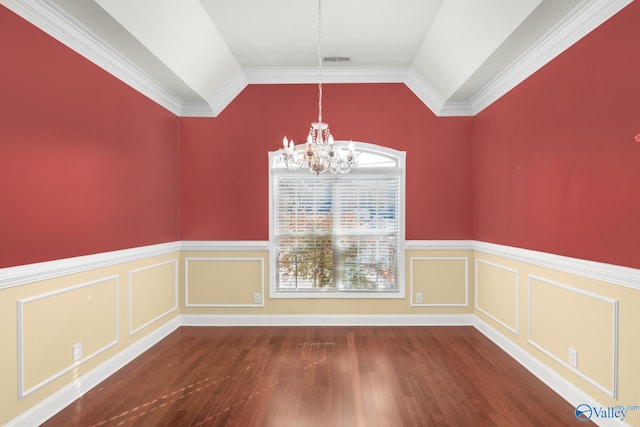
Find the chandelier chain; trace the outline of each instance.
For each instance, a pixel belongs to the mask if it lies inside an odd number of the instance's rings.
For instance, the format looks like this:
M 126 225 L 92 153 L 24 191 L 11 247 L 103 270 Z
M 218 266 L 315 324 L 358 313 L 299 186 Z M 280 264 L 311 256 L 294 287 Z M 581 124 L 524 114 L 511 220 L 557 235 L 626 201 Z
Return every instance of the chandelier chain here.
M 296 148 L 293 140 L 289 141 L 285 136 L 283 140 L 283 145 L 278 160 L 279 164 L 291 170 L 295 170 L 304 166 L 317 175 L 329 171 L 333 174 L 345 174 L 358 165 L 357 155 L 353 143 L 348 143 L 348 150 L 334 145 L 334 139 L 329 129 L 329 125 L 323 122 L 322 109 L 323 92 L 322 83 L 322 64 L 323 60 L 322 53 L 322 0 L 318 0 L 318 47 L 317 51 L 318 57 L 318 121 L 311 123 L 306 143 L 302 148 Z
M 322 86 L 322 54 L 321 50 L 322 40 L 322 0 L 318 0 L 318 71 L 318 79 L 319 83 L 318 88 L 319 91 L 318 96 L 318 105 L 319 115 L 318 122 L 322 122 L 322 99 L 323 95 Z

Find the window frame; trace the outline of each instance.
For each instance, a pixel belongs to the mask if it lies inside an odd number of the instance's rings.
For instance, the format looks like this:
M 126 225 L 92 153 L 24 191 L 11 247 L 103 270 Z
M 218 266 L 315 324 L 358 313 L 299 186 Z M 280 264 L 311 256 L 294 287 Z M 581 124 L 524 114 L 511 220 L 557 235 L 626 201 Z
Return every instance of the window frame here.
M 307 179 L 311 173 L 305 168 L 295 171 L 291 171 L 278 164 L 279 150 L 269 152 L 269 291 L 269 298 L 319 299 L 401 299 L 406 297 L 405 262 L 405 227 L 406 209 L 405 204 L 406 182 L 406 152 L 368 143 L 352 141 L 334 141 L 336 148 L 347 147 L 349 143 L 353 143 L 357 152 L 382 157 L 396 164 L 392 167 L 387 166 L 381 167 L 361 166 L 350 171 L 348 175 L 359 175 L 363 174 L 380 176 L 393 174 L 398 176 L 398 244 L 397 289 L 384 291 L 374 290 L 347 290 L 323 289 L 311 291 L 288 291 L 276 289 L 278 265 L 277 252 L 275 237 L 275 205 L 274 201 L 275 191 L 275 175 L 284 174 L 298 175 Z M 330 171 L 325 173 L 330 175 Z

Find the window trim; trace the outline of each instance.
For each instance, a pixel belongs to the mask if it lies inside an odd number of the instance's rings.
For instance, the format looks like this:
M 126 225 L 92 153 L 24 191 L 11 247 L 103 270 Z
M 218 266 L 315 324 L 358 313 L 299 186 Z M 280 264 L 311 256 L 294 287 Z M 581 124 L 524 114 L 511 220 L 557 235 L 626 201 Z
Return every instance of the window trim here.
M 300 291 L 276 291 L 277 276 L 277 254 L 274 229 L 274 178 L 276 174 L 311 174 L 306 168 L 296 171 L 290 171 L 277 166 L 277 161 L 279 150 L 269 152 L 269 289 L 269 297 L 273 299 L 400 299 L 406 298 L 405 261 L 405 248 L 406 244 L 405 235 L 406 209 L 405 197 L 406 189 L 406 152 L 365 142 L 347 141 L 335 141 L 335 147 L 345 147 L 352 142 L 357 152 L 362 153 L 368 153 L 385 157 L 396 162 L 396 166 L 392 168 L 386 167 L 365 167 L 353 169 L 349 174 L 388 174 L 395 173 L 399 174 L 399 211 L 399 225 L 398 268 L 397 275 L 398 289 L 393 291 L 366 291 L 352 290 L 346 291 L 324 290 L 315 290 L 310 292 Z

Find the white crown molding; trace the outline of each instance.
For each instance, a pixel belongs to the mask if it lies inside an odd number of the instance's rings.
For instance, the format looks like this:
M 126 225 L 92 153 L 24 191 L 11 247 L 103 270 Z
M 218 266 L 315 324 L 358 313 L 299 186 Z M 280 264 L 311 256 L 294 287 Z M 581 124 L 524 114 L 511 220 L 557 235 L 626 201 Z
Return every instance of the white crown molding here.
M 318 69 L 314 67 L 245 67 L 233 76 L 222 89 L 209 100 L 200 102 L 186 102 L 127 61 L 105 42 L 64 12 L 52 0 L 0 0 L 5 6 L 142 94 L 178 116 L 191 117 L 216 117 L 249 84 L 285 84 L 318 83 Z M 322 72 L 322 81 L 328 83 L 404 83 L 436 116 L 474 116 L 487 107 L 591 31 L 629 4 L 633 0 L 584 0 L 569 16 L 556 25 L 502 72 L 483 87 L 467 101 L 447 101 L 412 67 L 325 67 Z
M 133 261 L 180 251 L 181 247 L 180 241 L 133 248 L 69 258 L 4 268 L 0 268 L 0 290 L 6 288 L 54 278 Z
M 248 81 L 243 70 L 240 67 L 236 72 L 208 102 L 211 108 L 214 117 L 221 113 L 244 89 L 248 85 Z
M 239 68 L 235 74 L 207 101 L 184 102 L 181 107 L 178 115 L 181 117 L 217 117 L 239 94 L 248 84 L 247 79 L 242 69 Z
M 1 3 L 18 15 L 103 69 L 134 89 L 174 114 L 179 115 L 181 108 L 182 100 L 139 69 L 133 66 L 115 50 L 100 38 L 57 7 L 55 3 L 47 0 L 2 0 Z
M 321 78 L 323 83 L 400 83 L 404 82 L 409 71 L 408 67 L 323 67 L 321 73 Z M 299 84 L 318 83 L 320 76 L 320 70 L 316 67 L 244 67 L 243 70 L 249 84 Z
M 630 288 L 640 290 L 640 269 L 633 268 L 569 257 L 531 250 L 478 241 L 475 241 L 473 246 L 476 251 L 490 254 L 559 271 L 597 280 Z
M 472 96 L 469 101 L 473 115 L 477 114 L 522 82 L 549 62 L 633 1 L 634 0 L 584 0 L 564 19 L 559 22 L 513 62 L 503 71 Z
M 439 115 L 445 104 L 445 100 L 429 82 L 425 80 L 423 76 L 412 66 L 404 80 L 404 84 L 436 115 Z
M 189 102 L 185 102 L 181 105 L 178 116 L 181 117 L 216 117 L 210 105 L 203 101 L 191 101 Z

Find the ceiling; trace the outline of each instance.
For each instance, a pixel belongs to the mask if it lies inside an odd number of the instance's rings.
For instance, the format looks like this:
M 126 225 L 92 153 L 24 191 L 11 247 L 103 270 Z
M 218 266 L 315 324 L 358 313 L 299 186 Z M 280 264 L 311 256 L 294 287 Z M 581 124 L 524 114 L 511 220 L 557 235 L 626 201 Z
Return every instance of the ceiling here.
M 178 116 L 216 116 L 249 84 L 317 83 L 320 75 L 324 83 L 405 83 L 437 116 L 475 115 L 632 1 L 622 0 L 321 0 L 321 32 L 319 27 L 318 0 L 0 0 L 4 5 Z M 350 58 L 346 61 L 323 61 L 321 75 L 319 71 L 319 39 L 322 57 Z

